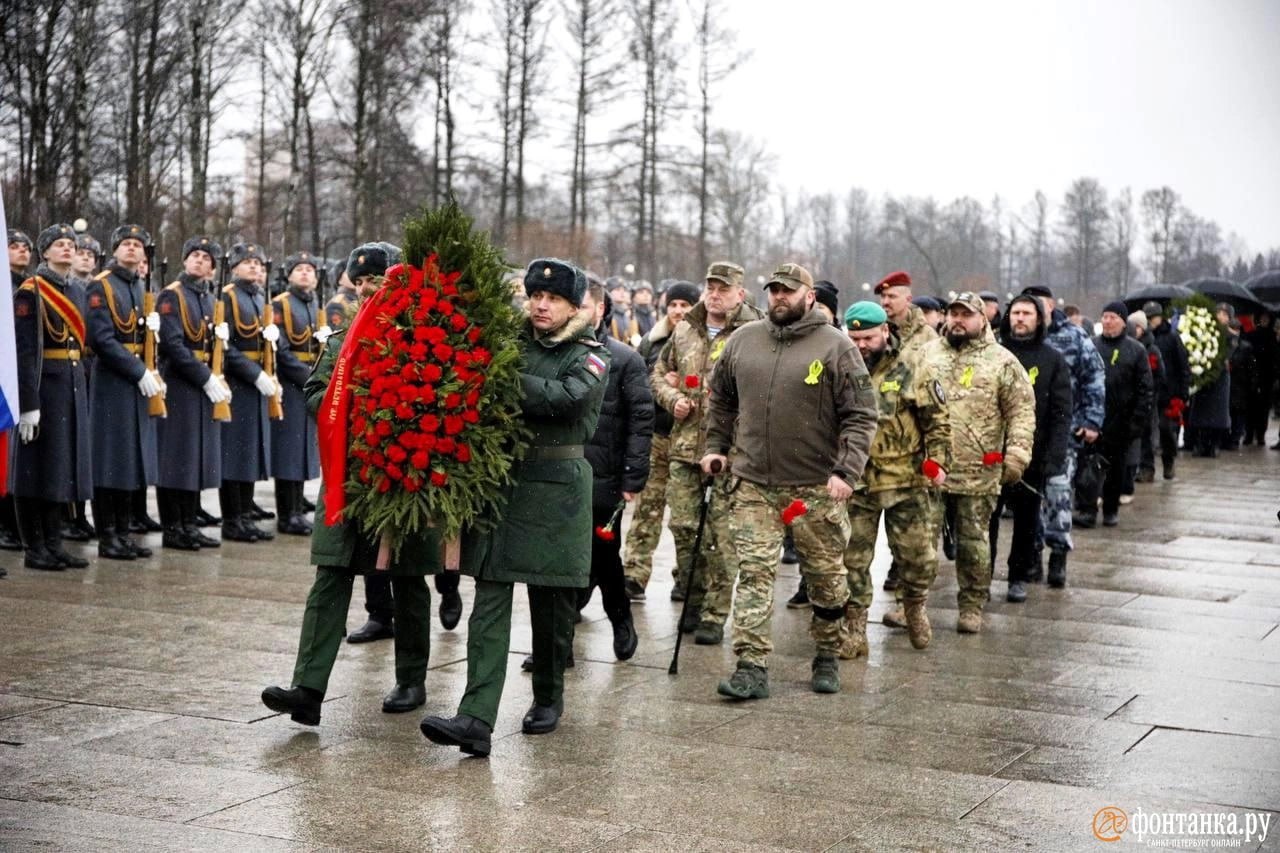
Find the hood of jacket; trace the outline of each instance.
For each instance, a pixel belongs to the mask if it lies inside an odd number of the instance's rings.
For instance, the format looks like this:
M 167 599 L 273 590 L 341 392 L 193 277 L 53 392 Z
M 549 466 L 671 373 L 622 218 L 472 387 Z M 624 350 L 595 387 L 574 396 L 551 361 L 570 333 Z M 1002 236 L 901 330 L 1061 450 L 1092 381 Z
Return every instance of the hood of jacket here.
M 1004 313 L 1000 321 L 999 334 L 999 339 L 1002 344 L 1013 347 L 1024 346 L 1034 346 L 1043 342 L 1047 336 L 1051 319 L 1046 312 L 1043 303 L 1036 297 L 1016 297 L 1008 306 L 1010 310 L 1014 304 L 1021 302 L 1027 302 L 1033 305 L 1037 313 L 1038 321 L 1035 332 L 1030 340 L 1017 340 L 1012 335 L 1008 308 Z

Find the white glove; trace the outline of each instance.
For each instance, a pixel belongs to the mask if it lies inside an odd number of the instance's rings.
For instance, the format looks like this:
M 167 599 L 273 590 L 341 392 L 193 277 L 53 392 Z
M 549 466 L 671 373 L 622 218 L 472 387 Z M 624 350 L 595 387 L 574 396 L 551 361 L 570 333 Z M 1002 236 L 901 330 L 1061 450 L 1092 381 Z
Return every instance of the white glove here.
M 259 373 L 254 382 L 255 386 L 263 396 L 268 397 L 276 396 L 277 392 L 277 384 L 273 377 L 269 376 L 265 371 Z
M 225 343 L 229 341 L 229 327 L 225 321 L 214 326 L 214 336 Z
M 231 398 L 230 390 L 216 374 L 212 374 L 203 386 L 203 390 L 210 401 L 215 404 L 224 402 L 228 402 Z
M 323 346 L 327 340 L 333 333 L 333 329 L 327 325 L 317 328 L 314 334 L 314 338 Z
M 18 431 L 21 442 L 25 444 L 35 439 L 40 418 L 40 410 L 33 410 L 20 413 L 18 425 Z
M 262 330 L 262 337 L 268 342 L 274 344 L 279 340 L 279 328 L 273 323 L 264 326 Z
M 150 398 L 162 392 L 162 385 L 157 375 L 152 371 L 145 371 L 143 377 L 138 381 L 137 385 L 144 397 Z
M 160 315 L 154 311 L 146 316 L 145 321 L 146 328 L 152 332 L 158 332 L 161 327 L 161 322 Z

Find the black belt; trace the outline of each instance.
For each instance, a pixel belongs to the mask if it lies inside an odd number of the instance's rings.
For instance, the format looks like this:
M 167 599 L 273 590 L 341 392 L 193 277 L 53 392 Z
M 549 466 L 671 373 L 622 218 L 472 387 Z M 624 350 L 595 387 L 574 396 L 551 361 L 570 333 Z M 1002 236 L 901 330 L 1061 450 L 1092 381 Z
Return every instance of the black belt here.
M 525 461 L 537 461 L 564 460 L 584 458 L 584 450 L 583 445 L 563 445 L 559 446 L 531 447 Z

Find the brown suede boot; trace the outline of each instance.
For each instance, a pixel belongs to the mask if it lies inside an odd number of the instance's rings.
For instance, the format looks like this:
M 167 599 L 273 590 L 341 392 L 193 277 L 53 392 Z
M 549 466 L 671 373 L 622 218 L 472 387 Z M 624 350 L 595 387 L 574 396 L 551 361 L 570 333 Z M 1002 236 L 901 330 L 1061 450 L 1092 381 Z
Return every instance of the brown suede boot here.
M 897 602 L 894 608 L 885 612 L 882 622 L 887 626 L 899 628 L 903 628 L 907 627 L 907 621 L 902 602 Z
M 982 614 L 980 610 L 972 609 L 968 609 L 960 612 L 957 622 L 957 632 L 964 634 L 977 634 L 981 631 L 982 625 Z
M 918 650 L 923 650 L 929 646 L 932 635 L 931 626 L 927 614 L 924 599 L 904 601 L 905 615 L 910 640 L 913 647 Z
M 845 614 L 841 630 L 841 643 L 839 653 L 840 658 L 846 660 L 852 660 L 868 655 L 868 645 L 866 632 L 867 618 L 867 609 L 848 602 L 845 608 Z

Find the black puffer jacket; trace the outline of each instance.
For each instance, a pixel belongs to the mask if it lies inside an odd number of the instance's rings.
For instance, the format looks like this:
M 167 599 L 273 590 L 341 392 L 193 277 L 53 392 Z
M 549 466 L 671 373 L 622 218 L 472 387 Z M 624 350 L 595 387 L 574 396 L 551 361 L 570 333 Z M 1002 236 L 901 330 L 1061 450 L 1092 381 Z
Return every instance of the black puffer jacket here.
M 1179 336 L 1167 322 L 1162 322 L 1160 326 L 1150 332 L 1156 346 L 1160 351 L 1165 370 L 1165 379 L 1169 397 L 1182 399 L 1185 405 L 1190 399 L 1190 383 L 1191 375 L 1187 351 Z
M 608 349 L 612 357 L 608 372 L 606 390 L 595 433 L 585 447 L 585 456 L 593 470 L 593 508 L 612 509 L 622 500 L 622 492 L 640 492 L 644 487 L 649 474 L 650 449 L 654 419 L 654 405 L 645 362 L 637 352 L 608 336 L 609 318 L 607 314 L 596 336 Z
M 1154 402 L 1152 374 L 1145 347 L 1126 333 L 1114 338 L 1099 335 L 1094 338 L 1094 344 L 1106 367 L 1106 414 L 1100 441 L 1106 453 L 1123 452 L 1131 440 L 1139 436 L 1149 423 Z
M 1018 360 L 1027 371 L 1034 390 L 1036 407 L 1036 424 L 1031 461 L 1023 478 L 1032 485 L 1062 473 L 1069 444 L 1073 402 L 1070 371 L 1064 356 L 1044 341 L 1049 320 L 1039 299 L 1023 299 L 1019 296 L 1010 306 L 1022 300 L 1034 305 L 1039 315 L 1039 323 L 1033 338 L 1025 341 L 1015 340 L 1012 335 L 1007 313 L 1001 318 L 1000 341 Z
M 670 321 L 664 316 L 644 336 L 637 347 L 638 353 L 644 358 L 647 370 L 651 373 L 663 349 L 669 341 L 673 331 Z M 659 405 L 655 401 L 654 434 L 663 437 L 669 436 L 674 425 L 674 417 L 671 412 Z

